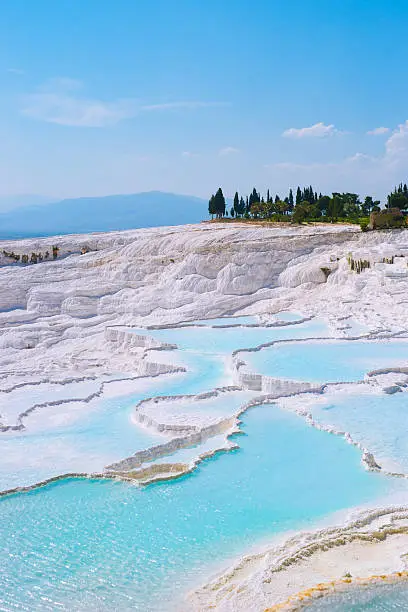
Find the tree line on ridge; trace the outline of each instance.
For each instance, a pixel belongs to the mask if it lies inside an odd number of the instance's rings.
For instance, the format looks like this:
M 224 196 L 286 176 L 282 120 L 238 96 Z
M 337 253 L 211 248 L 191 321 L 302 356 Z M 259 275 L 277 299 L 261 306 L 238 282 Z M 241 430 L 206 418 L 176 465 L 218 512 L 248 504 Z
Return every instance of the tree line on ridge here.
M 209 201 L 208 211 L 212 218 L 222 218 L 227 217 L 243 219 L 266 219 L 280 221 L 289 221 L 300 223 L 307 220 L 335 222 L 341 220 L 350 220 L 356 223 L 369 216 L 371 212 L 381 211 L 381 200 L 374 200 L 372 196 L 367 196 L 361 201 L 359 194 L 334 192 L 331 196 L 318 193 L 311 185 L 303 188 L 298 186 L 295 193 L 291 188 L 286 197 L 282 198 L 277 194 L 273 197 L 269 189 L 264 196 L 255 188 L 245 197 L 236 192 L 234 196 L 232 205 L 229 210 L 221 188 L 219 188 Z M 408 185 L 400 183 L 387 197 L 386 209 L 408 210 Z

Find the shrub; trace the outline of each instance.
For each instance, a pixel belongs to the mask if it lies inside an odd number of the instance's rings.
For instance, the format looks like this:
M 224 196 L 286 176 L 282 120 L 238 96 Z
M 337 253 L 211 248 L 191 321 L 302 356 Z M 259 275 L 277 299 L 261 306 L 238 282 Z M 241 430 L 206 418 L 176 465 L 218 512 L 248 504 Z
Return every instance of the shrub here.
M 375 229 L 387 229 L 400 228 L 406 225 L 406 221 L 404 217 L 399 209 L 394 208 L 392 209 L 388 209 L 382 210 L 378 212 L 372 212 L 370 216 L 370 228 Z

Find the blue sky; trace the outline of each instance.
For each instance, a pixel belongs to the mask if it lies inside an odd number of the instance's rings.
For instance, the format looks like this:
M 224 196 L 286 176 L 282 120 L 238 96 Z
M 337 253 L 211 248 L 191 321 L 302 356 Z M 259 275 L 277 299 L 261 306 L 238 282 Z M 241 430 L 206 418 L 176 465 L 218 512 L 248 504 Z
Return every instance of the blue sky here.
M 351 190 L 383 197 L 395 182 L 408 180 L 408 87 L 406 75 L 408 40 L 402 27 L 408 20 L 407 0 L 222 0 L 85 0 L 4 0 L 0 7 L 0 196 L 27 193 L 57 197 L 127 193 L 156 189 L 208 197 L 220 184 L 229 196 L 236 190 L 247 192 L 254 186 L 284 196 L 291 185 L 312 183 L 318 191 Z

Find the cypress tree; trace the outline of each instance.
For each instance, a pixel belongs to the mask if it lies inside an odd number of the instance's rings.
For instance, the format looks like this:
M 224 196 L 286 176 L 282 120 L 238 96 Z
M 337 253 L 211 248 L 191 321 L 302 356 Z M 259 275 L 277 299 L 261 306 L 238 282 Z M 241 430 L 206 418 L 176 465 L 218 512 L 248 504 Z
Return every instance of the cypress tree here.
M 249 197 L 249 208 L 253 203 L 261 201 L 260 200 L 260 194 L 257 192 L 255 187 L 254 187 L 252 192 Z
M 218 218 L 222 218 L 225 214 L 225 200 L 221 187 L 217 190 L 217 191 L 214 198 L 215 208 L 215 213 L 217 217 Z
M 299 186 L 297 187 L 296 196 L 296 205 L 297 205 L 301 203 L 303 199 L 301 190 Z
M 209 200 L 208 211 L 211 216 L 212 220 L 215 213 L 216 214 L 215 202 L 215 198 L 214 193 Z
M 235 214 L 238 215 L 239 213 L 239 195 L 237 191 L 234 196 L 233 207 Z
M 239 213 L 240 215 L 244 215 L 245 213 L 245 202 L 242 196 L 241 196 L 239 204 Z
M 291 188 L 290 187 L 288 199 L 288 203 L 290 207 L 290 210 L 293 210 L 294 205 L 294 201 L 293 192 Z

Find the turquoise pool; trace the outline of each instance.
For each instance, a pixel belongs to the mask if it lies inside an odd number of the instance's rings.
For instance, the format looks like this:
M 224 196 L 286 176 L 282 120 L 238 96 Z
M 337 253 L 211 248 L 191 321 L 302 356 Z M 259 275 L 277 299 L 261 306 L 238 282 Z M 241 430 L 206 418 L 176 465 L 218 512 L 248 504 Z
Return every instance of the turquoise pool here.
M 389 395 L 382 393 L 375 394 L 371 393 L 360 394 L 356 393 L 330 393 L 317 397 L 315 403 L 311 401 L 307 409 L 313 416 L 315 420 L 327 426 L 332 426 L 337 430 L 349 432 L 354 440 L 370 450 L 375 456 L 378 463 L 384 468 L 391 471 L 408 473 L 408 393 L 402 392 Z
M 167 438 L 146 429 L 136 426 L 131 420 L 137 402 L 146 397 L 165 395 L 192 394 L 199 393 L 218 386 L 225 381 L 224 363 L 217 355 L 195 354 L 186 357 L 187 372 L 153 379 L 149 382 L 143 381 L 143 389 L 125 396 L 102 399 L 98 399 L 72 422 L 52 428 L 31 430 L 29 425 L 23 432 L 13 432 L 0 439 L 0 490 L 29 485 L 57 475 L 69 472 L 100 471 L 108 464 L 130 455 L 139 450 L 165 442 Z
M 144 489 L 118 482 L 71 480 L 29 493 L 7 497 L 0 501 L 0 567 L 0 609 L 39 610 L 167 610 L 187 588 L 208 578 L 215 561 L 219 565 L 272 535 L 291 529 L 310 528 L 315 521 L 336 510 L 374 500 L 388 491 L 388 479 L 363 471 L 359 452 L 339 439 L 309 427 L 295 415 L 281 411 L 275 406 L 261 406 L 245 414 L 243 428 L 247 435 L 239 438 L 241 448 L 206 461 L 192 475 L 167 484 L 152 485 Z
M 273 345 L 260 351 L 248 353 L 243 352 L 239 355 L 248 363 L 250 370 L 268 376 L 322 383 L 326 382 L 355 381 L 363 378 L 365 373 L 372 370 L 395 365 L 408 365 L 408 342 L 401 340 L 382 340 L 360 341 L 341 340 L 326 342 L 291 342 Z
M 100 471 L 107 465 L 142 449 L 163 442 L 163 437 L 136 426 L 130 421 L 136 403 L 145 397 L 165 395 L 196 394 L 233 382 L 225 371 L 225 358 L 236 348 L 255 345 L 267 338 L 318 336 L 325 335 L 327 331 L 324 323 L 320 321 L 311 321 L 299 325 L 277 328 L 261 328 L 239 327 L 231 328 L 189 327 L 164 330 L 136 330 L 140 333 L 151 335 L 164 342 L 177 343 L 181 350 L 164 353 L 152 351 L 148 358 L 153 361 L 160 357 L 171 360 L 174 355 L 187 369 L 186 373 L 162 377 L 158 377 L 143 385 L 143 389 L 124 396 L 98 399 L 91 403 L 73 422 L 51 427 L 47 424 L 46 430 L 37 428 L 9 434 L 1 439 L 0 490 L 31 484 L 67 472 Z M 41 410 L 35 418 L 41 418 Z M 54 399 L 51 393 L 49 400 Z M 31 461 L 26 461 L 28 455 Z
M 135 329 L 138 334 L 148 334 L 163 342 L 174 343 L 182 350 L 190 350 L 207 353 L 229 354 L 233 351 L 240 348 L 254 347 L 274 340 L 298 338 L 322 338 L 329 334 L 326 322 L 317 319 L 293 325 L 273 327 L 234 327 L 228 328 L 206 327 L 189 327 L 154 330 Z
M 286 531 L 313 528 L 317 522 L 334 512 L 367 503 L 373 504 L 405 483 L 367 472 L 361 466 L 359 451 L 339 438 L 311 428 L 295 414 L 281 410 L 275 405 L 262 405 L 242 415 L 244 435 L 235 437 L 241 448 L 206 460 L 190 475 L 174 481 L 141 488 L 123 482 L 67 479 L 34 491 L 0 498 L 0 610 L 45 611 L 53 610 L 84 611 L 139 610 L 153 612 L 184 609 L 180 603 L 188 589 L 201 584 L 217 571 L 250 548 Z M 4 438 L 2 479 L 9 474 L 8 457 L 22 444 L 13 476 L 14 480 L 32 478 L 57 467 L 45 451 L 56 444 L 65 452 L 120 458 L 155 442 L 155 435 L 137 428 L 129 421 L 135 404 L 141 397 L 198 393 L 223 384 L 228 377 L 225 372 L 225 357 L 238 348 L 254 346 L 274 339 L 320 337 L 327 335 L 326 324 L 315 320 L 303 324 L 274 328 L 187 328 L 151 331 L 152 335 L 164 341 L 177 343 L 179 350 L 174 352 L 188 367 L 187 373 L 152 380 L 144 389 L 124 397 L 106 398 L 75 422 L 45 431 Z M 309 375 L 318 358 L 305 352 L 302 359 L 294 351 L 284 370 Z M 332 367 L 345 378 L 349 375 L 349 360 L 340 350 L 338 362 L 331 356 Z M 357 358 L 362 360 L 362 369 L 375 354 L 371 343 L 369 353 L 357 349 Z M 315 343 L 311 351 L 325 349 L 330 345 Z M 400 342 L 397 357 L 401 358 L 406 345 Z M 294 343 L 286 346 L 306 348 L 310 344 Z M 386 358 L 390 357 L 393 344 L 389 343 Z M 252 355 L 267 357 L 266 350 Z

